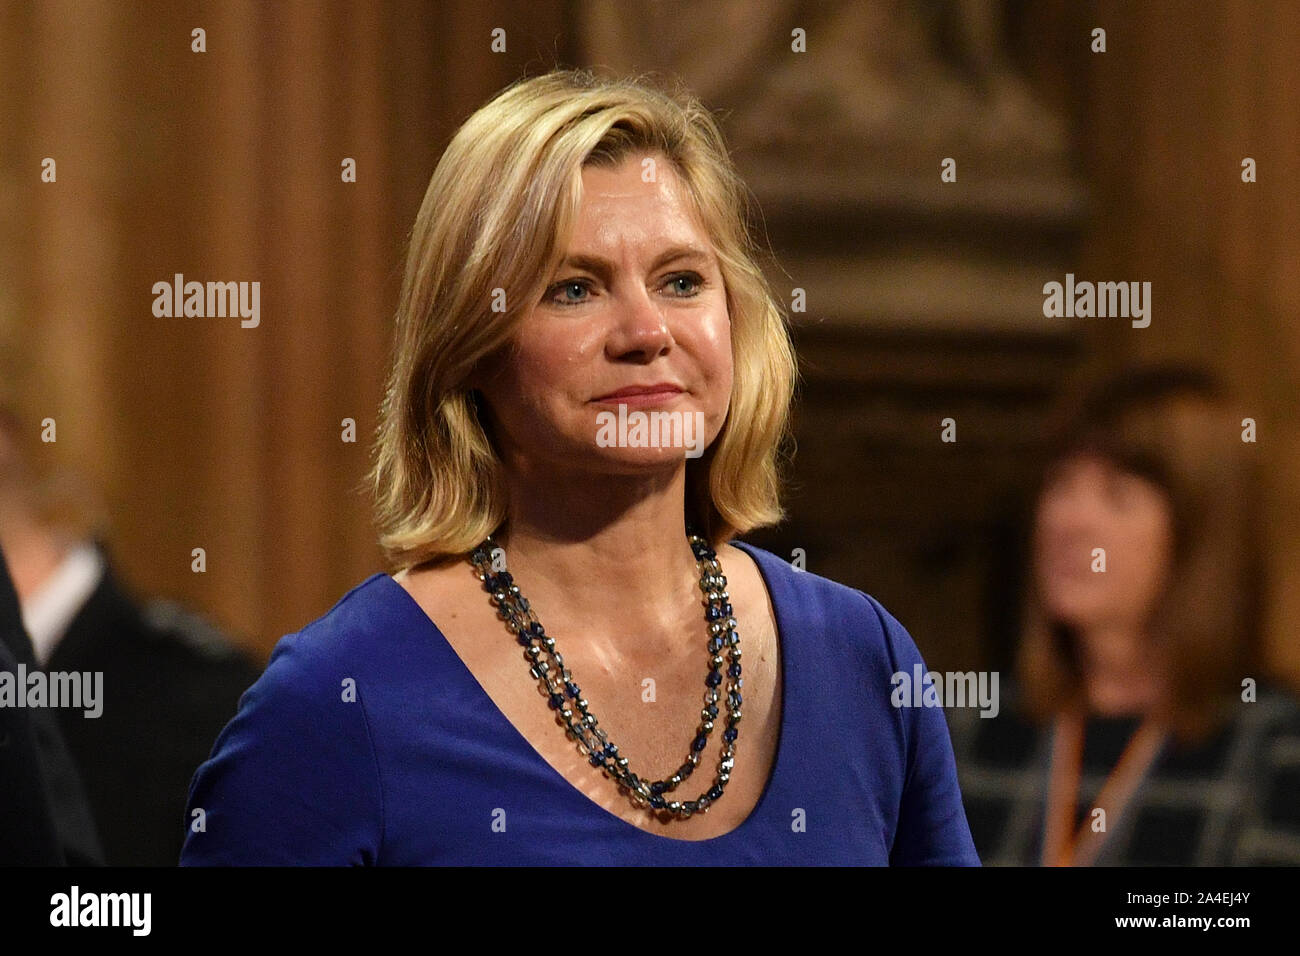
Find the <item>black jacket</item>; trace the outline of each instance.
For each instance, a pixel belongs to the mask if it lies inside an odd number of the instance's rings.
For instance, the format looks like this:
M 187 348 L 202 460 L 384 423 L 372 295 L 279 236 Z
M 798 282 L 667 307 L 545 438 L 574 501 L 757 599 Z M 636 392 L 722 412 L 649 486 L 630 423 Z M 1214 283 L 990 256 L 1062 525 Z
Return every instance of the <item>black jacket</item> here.
M 79 774 L 62 738 L 54 712 L 48 708 L 0 707 L 0 865 L 26 865 L 43 866 L 103 864 L 103 854 Z M 36 669 L 34 653 L 22 622 L 20 604 L 3 555 L 0 551 L 0 669 L 16 676 L 20 662 L 29 673 Z
M 235 714 L 240 697 L 262 671 L 201 618 L 165 601 L 137 605 L 119 584 L 110 561 L 102 579 L 72 621 L 47 664 L 48 671 L 103 671 L 102 715 L 88 719 L 81 711 L 63 707 L 56 712 L 64 737 L 82 776 L 108 865 L 177 865 L 186 830 L 184 815 L 190 781 L 199 764 L 206 760 L 220 731 Z

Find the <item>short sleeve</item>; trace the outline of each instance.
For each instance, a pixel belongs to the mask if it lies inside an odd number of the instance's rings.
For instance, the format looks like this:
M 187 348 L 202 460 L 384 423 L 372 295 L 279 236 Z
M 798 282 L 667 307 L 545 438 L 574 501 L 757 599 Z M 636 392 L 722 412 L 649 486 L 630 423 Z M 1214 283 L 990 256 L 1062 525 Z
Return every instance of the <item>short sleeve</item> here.
M 890 853 L 890 865 L 913 866 L 979 866 L 980 862 L 969 828 L 959 786 L 954 754 L 946 719 L 942 707 L 912 706 L 897 708 L 902 720 L 905 749 L 904 786 L 894 840 Z M 861 592 L 879 616 L 895 673 L 913 674 L 918 664 L 922 674 L 927 672 L 923 659 L 910 634 L 881 604 L 869 595 Z
M 275 648 L 264 674 L 241 696 L 236 715 L 221 732 L 209 758 L 192 777 L 186 811 L 186 834 L 180 865 L 374 865 L 382 842 L 383 814 L 378 768 L 358 679 L 326 651 L 336 642 L 328 632 L 309 630 L 284 637 Z

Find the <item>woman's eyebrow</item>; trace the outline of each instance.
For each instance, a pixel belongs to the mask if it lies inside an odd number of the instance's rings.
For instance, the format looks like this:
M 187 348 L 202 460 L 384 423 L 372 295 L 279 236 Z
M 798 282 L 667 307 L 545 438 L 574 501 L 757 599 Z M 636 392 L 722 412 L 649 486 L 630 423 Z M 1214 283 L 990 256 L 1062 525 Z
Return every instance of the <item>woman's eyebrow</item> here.
M 561 268 L 568 267 L 579 268 L 593 273 L 604 279 L 614 272 L 614 263 L 597 255 L 578 253 L 567 255 L 561 263 Z M 671 262 L 681 260 L 693 260 L 703 263 L 708 263 L 710 259 L 708 253 L 698 247 L 687 245 L 673 245 L 662 251 L 650 265 L 652 271 Z

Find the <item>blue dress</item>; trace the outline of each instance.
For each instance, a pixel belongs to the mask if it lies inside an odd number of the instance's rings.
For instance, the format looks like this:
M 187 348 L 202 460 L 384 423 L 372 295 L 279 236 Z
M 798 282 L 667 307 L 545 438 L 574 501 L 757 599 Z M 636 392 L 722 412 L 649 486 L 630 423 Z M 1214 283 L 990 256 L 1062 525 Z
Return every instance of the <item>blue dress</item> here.
M 893 707 L 891 676 L 923 662 L 910 634 L 873 597 L 795 567 L 765 549 L 732 541 L 755 559 L 771 594 L 781 648 L 783 709 L 776 759 L 766 787 L 751 814 L 733 831 L 707 840 L 681 840 L 644 831 L 596 804 L 559 774 L 508 721 L 416 601 L 387 574 L 377 573 L 354 587 L 324 616 L 278 642 L 264 673 L 249 689 L 190 784 L 181 865 L 979 865 L 961 798 L 947 723 L 939 707 Z M 743 759 L 743 723 L 737 757 Z

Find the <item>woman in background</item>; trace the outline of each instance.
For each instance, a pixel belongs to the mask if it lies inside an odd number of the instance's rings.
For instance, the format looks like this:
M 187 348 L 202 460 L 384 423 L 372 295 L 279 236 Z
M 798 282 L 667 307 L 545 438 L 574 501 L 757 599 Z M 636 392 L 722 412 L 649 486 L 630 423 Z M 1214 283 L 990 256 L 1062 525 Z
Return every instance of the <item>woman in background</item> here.
M 1300 712 L 1292 695 L 1263 685 L 1259 653 L 1264 581 L 1259 546 L 1257 445 L 1242 440 L 1243 422 L 1212 375 L 1199 368 L 1169 364 L 1128 369 L 1098 386 L 1068 408 L 1055 430 L 1046 469 L 1033 499 L 1032 558 L 1014 686 L 998 717 L 983 719 L 951 714 L 968 817 L 981 858 L 992 864 L 1088 865 L 1092 864 L 1209 865 L 1300 862 Z

